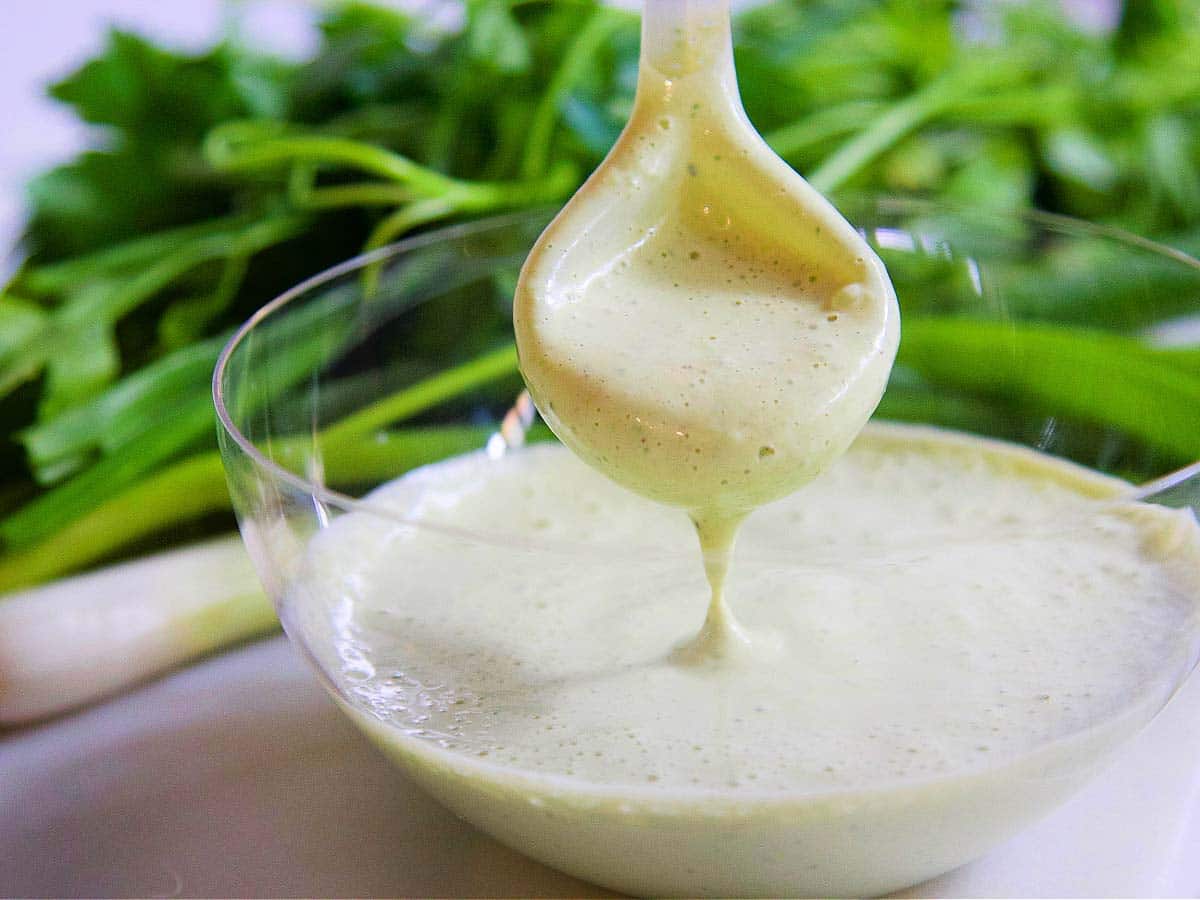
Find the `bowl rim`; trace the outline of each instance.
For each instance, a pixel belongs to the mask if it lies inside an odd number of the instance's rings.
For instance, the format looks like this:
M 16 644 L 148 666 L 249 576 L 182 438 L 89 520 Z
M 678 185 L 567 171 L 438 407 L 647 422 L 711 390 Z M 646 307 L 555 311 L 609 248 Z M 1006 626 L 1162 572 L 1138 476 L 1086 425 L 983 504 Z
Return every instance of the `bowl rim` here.
M 261 452 L 234 422 L 226 402 L 225 375 L 234 353 L 255 328 L 293 301 L 352 272 L 431 245 L 541 219 L 549 222 L 558 208 L 539 206 L 441 227 L 357 255 L 313 275 L 264 304 L 236 329 L 218 355 L 211 381 L 211 392 L 219 430 L 255 465 L 299 492 L 345 511 L 360 510 L 387 515 L 388 511 L 373 506 L 368 499 L 353 497 L 292 472 Z M 1096 237 L 1141 250 L 1194 270 L 1200 279 L 1200 260 L 1183 251 L 1111 225 L 1089 221 L 1036 209 L 990 211 L 965 204 L 905 196 L 852 193 L 834 195 L 835 207 L 867 204 L 882 212 L 894 214 L 954 213 L 1026 222 L 1042 228 Z M 442 523 L 420 523 L 447 533 L 477 539 L 492 537 Z M 863 227 L 851 221 L 851 225 L 861 231 Z M 393 511 L 387 518 L 399 519 Z

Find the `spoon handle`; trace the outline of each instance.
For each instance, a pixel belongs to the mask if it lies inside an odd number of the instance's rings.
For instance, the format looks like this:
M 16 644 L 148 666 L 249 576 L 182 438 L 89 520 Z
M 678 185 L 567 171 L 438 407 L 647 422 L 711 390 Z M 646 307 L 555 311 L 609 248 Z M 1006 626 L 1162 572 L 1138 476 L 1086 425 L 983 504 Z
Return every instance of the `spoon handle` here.
M 703 67 L 712 67 L 724 58 L 732 62 L 729 0 L 645 0 L 642 27 L 641 60 L 670 78 L 685 75 Z
M 1187 506 L 1200 512 L 1200 462 L 1196 462 L 1156 479 L 1142 484 L 1131 494 L 1130 499 L 1177 508 Z

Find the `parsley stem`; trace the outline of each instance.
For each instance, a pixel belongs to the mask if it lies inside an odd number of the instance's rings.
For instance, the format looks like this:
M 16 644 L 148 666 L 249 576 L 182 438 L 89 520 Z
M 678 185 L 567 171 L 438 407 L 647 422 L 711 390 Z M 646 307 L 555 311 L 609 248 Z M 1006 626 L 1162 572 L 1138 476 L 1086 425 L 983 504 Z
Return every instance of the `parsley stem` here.
M 436 195 L 449 191 L 458 184 L 457 180 L 416 163 L 402 155 L 361 141 L 326 135 L 259 136 L 265 132 L 261 127 L 248 128 L 246 123 L 239 122 L 217 127 L 204 140 L 204 155 L 215 168 L 224 171 L 241 171 L 268 167 L 282 163 L 307 162 L 317 164 L 337 164 L 359 169 L 410 186 L 417 194 Z
M 976 79 L 959 70 L 952 70 L 913 94 L 897 102 L 865 129 L 844 144 L 809 174 L 808 180 L 817 190 L 827 193 L 837 189 L 880 155 L 890 149 L 913 130 L 944 112 L 951 105 L 977 88 Z
M 872 100 L 854 100 L 818 111 L 799 120 L 776 129 L 764 135 L 765 140 L 780 157 L 787 158 L 809 147 L 867 126 L 876 118 L 884 107 L 881 102 Z
M 356 206 L 396 206 L 414 199 L 414 192 L 406 186 L 390 182 L 364 182 L 322 187 L 315 187 L 316 166 L 309 164 L 297 164 L 292 170 L 288 183 L 288 200 L 296 208 L 317 210 Z
M 377 249 L 395 240 L 411 229 L 461 213 L 479 213 L 511 207 L 532 206 L 559 199 L 570 191 L 578 181 L 575 167 L 568 163 L 559 163 L 543 178 L 527 181 L 497 182 L 461 182 L 444 196 L 419 199 L 399 208 L 376 225 L 364 246 L 367 251 Z M 372 296 L 377 286 L 381 262 L 365 267 L 363 273 L 363 289 L 366 296 Z
M 517 372 L 516 346 L 510 343 L 444 372 L 432 376 L 398 393 L 375 402 L 329 427 L 324 433 L 325 440 L 352 442 L 363 439 L 367 434 L 411 417 L 475 388 Z
M 413 228 L 447 217 L 456 211 L 456 206 L 451 196 L 420 199 L 400 207 L 378 223 L 371 233 L 364 247 L 367 251 L 379 248 L 389 243 Z M 373 287 L 366 294 L 373 293 Z
M 591 15 L 570 45 L 538 101 L 531 121 L 520 172 L 523 178 L 532 179 L 545 172 L 549 164 L 551 141 L 564 99 L 588 70 L 600 48 L 615 29 L 633 19 L 629 15 L 605 8 L 598 8 Z

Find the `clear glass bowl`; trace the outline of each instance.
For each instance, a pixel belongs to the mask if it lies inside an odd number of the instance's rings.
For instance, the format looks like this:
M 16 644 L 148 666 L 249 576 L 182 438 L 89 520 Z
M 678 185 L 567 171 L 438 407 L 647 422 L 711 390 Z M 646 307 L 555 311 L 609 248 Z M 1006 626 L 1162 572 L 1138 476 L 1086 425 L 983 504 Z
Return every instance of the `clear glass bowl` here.
M 427 529 L 446 559 L 467 551 L 546 584 L 619 574 L 639 548 L 607 542 L 515 539 L 503 520 L 472 530 L 428 524 L 373 504 L 369 492 L 417 466 L 483 447 L 493 457 L 522 452 L 523 439 L 548 439 L 525 398 L 511 343 L 510 297 L 523 258 L 552 213 L 542 210 L 432 232 L 344 264 L 295 288 L 260 311 L 234 336 L 219 363 L 213 382 L 223 456 L 244 539 L 286 629 L 353 720 L 441 802 L 499 839 L 557 868 L 621 891 L 670 895 L 857 895 L 887 892 L 932 877 L 981 854 L 1077 790 L 1125 739 L 1159 711 L 1195 666 L 1200 624 L 1174 635 L 1158 671 L 1147 673 L 1137 703 L 1056 739 L 1020 760 L 996 758 L 987 767 L 869 791 L 787 792 L 747 799 L 642 786 L 582 783 L 563 775 L 511 770 L 456 746 L 442 733 L 395 725 L 386 698 L 361 686 L 381 674 L 354 647 L 353 572 L 314 577 L 324 532 L 348 513 L 359 523 Z M 1176 342 L 1200 343 L 1200 264 L 1181 254 L 1109 229 L 1045 215 L 994 215 L 910 201 L 846 198 L 839 204 L 887 263 L 903 309 L 900 358 L 876 418 L 932 424 L 1017 442 L 1144 485 L 1157 501 L 1185 507 L 1198 495 L 1185 467 L 1200 458 L 1200 350 L 1161 348 Z M 417 565 L 391 589 L 428 595 L 430 605 L 454 593 L 458 572 Z M 408 684 L 398 661 L 394 703 L 432 709 L 454 697 L 454 684 Z M 391 624 L 400 647 L 444 641 L 418 613 Z

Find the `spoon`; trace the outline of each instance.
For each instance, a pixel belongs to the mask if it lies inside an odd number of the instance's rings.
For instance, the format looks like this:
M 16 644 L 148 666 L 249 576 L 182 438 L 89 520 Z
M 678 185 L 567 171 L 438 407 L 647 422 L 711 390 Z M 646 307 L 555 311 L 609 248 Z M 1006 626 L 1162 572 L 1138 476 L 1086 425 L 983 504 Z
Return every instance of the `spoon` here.
M 636 101 L 629 122 L 606 159 L 542 234 L 523 266 L 514 301 L 514 321 L 522 373 L 543 418 L 566 446 L 612 479 L 646 497 L 687 510 L 697 528 L 713 593 L 707 630 L 717 642 L 739 637 L 721 593 L 737 526 L 749 511 L 805 485 L 848 447 L 880 400 L 900 336 L 895 294 L 881 262 L 833 206 L 771 151 L 743 113 L 733 66 L 728 0 L 646 0 Z

